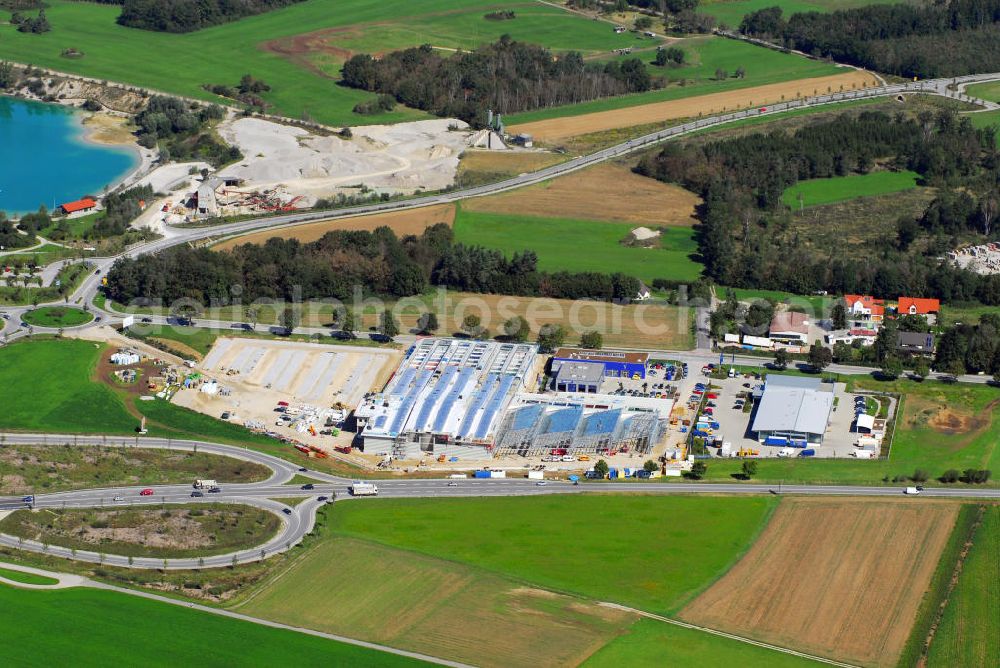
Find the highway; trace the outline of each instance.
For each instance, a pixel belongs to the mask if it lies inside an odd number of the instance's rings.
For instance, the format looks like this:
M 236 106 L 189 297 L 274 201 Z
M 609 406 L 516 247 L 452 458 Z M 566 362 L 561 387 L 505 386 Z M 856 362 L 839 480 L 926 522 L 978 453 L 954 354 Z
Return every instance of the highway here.
M 353 498 L 347 490 L 353 480 L 304 468 L 295 463 L 257 451 L 210 442 L 143 437 L 50 435 L 9 433 L 0 435 L 6 444 L 66 444 L 82 447 L 150 448 L 206 452 L 257 463 L 272 469 L 271 477 L 258 483 L 220 484 L 220 492 L 194 497 L 192 485 L 180 484 L 101 488 L 33 495 L 35 509 L 160 507 L 164 505 L 200 503 L 246 504 L 272 512 L 282 520 L 278 533 L 260 545 L 239 551 L 201 557 L 171 559 L 128 557 L 91 551 L 71 550 L 0 533 L 0 545 L 71 559 L 130 568 L 162 568 L 173 569 L 214 568 L 261 560 L 294 547 L 314 528 L 317 510 L 327 502 L 366 502 L 369 497 Z M 601 482 L 534 481 L 521 478 L 499 479 L 401 479 L 371 480 L 379 487 L 378 498 L 424 498 L 521 496 L 586 493 L 641 494 L 730 494 L 751 495 L 774 494 L 901 497 L 903 486 L 813 485 L 774 485 L 750 483 L 705 483 L 653 481 Z M 926 487 L 919 497 L 939 498 L 1000 499 L 1000 489 Z M 26 506 L 20 497 L 0 498 L 0 515 Z M 313 480 L 314 490 L 288 483 L 297 474 Z M 274 499 L 303 498 L 302 502 L 292 507 Z M 140 490 L 153 489 L 152 495 L 142 496 Z

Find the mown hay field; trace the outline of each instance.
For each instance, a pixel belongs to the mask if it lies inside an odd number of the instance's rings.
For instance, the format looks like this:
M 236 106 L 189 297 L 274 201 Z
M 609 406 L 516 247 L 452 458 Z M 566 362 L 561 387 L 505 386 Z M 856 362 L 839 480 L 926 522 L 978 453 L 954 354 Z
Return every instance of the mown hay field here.
M 817 498 L 786 498 L 747 554 L 722 578 L 680 612 L 686 621 L 845 661 L 881 666 L 894 665 L 907 640 L 923 596 L 957 517 L 959 505 L 949 502 L 873 499 L 831 499 Z
M 599 606 L 581 599 L 542 590 L 473 567 L 381 545 L 374 542 L 338 536 L 324 540 L 239 607 L 239 612 L 483 666 L 575 665 L 622 632 L 636 618 L 628 613 Z

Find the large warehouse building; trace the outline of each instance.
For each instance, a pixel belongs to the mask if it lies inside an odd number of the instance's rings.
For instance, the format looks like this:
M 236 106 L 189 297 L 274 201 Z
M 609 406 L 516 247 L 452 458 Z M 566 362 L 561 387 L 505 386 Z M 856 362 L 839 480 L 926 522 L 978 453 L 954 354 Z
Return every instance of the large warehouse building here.
M 443 338 L 420 339 L 408 352 L 394 376 L 382 393 L 368 397 L 355 411 L 365 453 L 411 458 L 429 454 L 477 458 L 492 456 L 495 434 L 507 407 L 516 394 L 536 383 L 540 372 L 536 345 Z
M 819 378 L 789 376 L 769 374 L 759 400 L 751 429 L 761 444 L 781 446 L 804 447 L 822 444 L 832 414 L 834 394 L 832 385 L 823 383 Z
M 495 449 L 498 455 L 538 456 L 551 454 L 554 450 L 561 454 L 613 454 L 619 452 L 649 453 L 666 433 L 666 426 L 673 404 L 673 400 L 613 395 L 578 394 L 570 395 L 522 393 L 517 396 L 498 430 Z

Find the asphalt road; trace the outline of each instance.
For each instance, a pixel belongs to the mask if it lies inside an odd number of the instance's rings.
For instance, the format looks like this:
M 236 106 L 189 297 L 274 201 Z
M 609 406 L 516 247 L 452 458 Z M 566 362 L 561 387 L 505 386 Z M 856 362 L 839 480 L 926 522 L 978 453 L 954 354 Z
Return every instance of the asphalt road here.
M 238 458 L 270 467 L 273 475 L 260 483 L 220 484 L 221 491 L 193 498 L 191 485 L 152 485 L 153 495 L 141 496 L 139 492 L 148 486 L 132 486 L 82 490 L 35 495 L 35 508 L 84 508 L 155 507 L 170 504 L 210 503 L 251 505 L 276 514 L 283 523 L 278 533 L 262 544 L 249 549 L 201 558 L 135 558 L 80 550 L 76 551 L 0 534 L 0 545 L 66 558 L 125 567 L 183 569 L 221 567 L 264 559 L 296 546 L 314 526 L 317 511 L 325 502 L 365 502 L 369 497 L 353 498 L 347 490 L 353 480 L 312 470 L 304 471 L 295 463 L 252 450 L 208 442 L 146 438 L 58 436 L 46 434 L 4 434 L 3 443 L 45 444 L 62 443 L 85 446 L 168 448 L 174 450 L 194 450 Z M 578 485 L 563 481 L 547 481 L 543 484 L 522 478 L 500 479 L 403 479 L 375 480 L 381 498 L 428 498 L 518 496 L 588 493 L 689 494 L 734 494 L 747 495 L 776 494 L 901 497 L 903 487 L 840 485 L 768 485 L 749 483 L 632 482 L 582 482 Z M 949 488 L 927 487 L 914 503 L 923 497 L 946 498 L 1000 499 L 1000 488 Z M 19 497 L 0 498 L 0 514 L 26 506 Z M 315 480 L 312 491 L 288 483 L 295 474 Z M 303 502 L 291 507 L 274 498 L 305 498 Z

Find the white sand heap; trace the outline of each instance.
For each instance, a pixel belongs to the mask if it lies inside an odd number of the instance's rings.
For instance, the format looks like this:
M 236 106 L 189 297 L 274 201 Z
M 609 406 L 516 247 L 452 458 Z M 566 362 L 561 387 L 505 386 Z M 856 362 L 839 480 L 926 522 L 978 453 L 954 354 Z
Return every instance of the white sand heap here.
M 392 125 L 352 127 L 352 139 L 344 139 L 338 136 L 318 136 L 303 129 L 254 118 L 240 118 L 220 124 L 219 133 L 226 141 L 239 147 L 245 159 L 222 170 L 219 174 L 238 177 L 252 187 L 271 186 L 283 183 L 289 191 L 320 197 L 332 195 L 346 188 L 363 184 L 375 190 L 407 193 L 419 189 L 441 189 L 454 182 L 460 154 L 466 148 L 469 133 L 467 124 L 453 119 L 440 119 Z M 449 125 L 460 130 L 449 130 Z
M 658 230 L 653 230 L 647 227 L 639 227 L 632 230 L 631 232 L 634 238 L 639 241 L 642 241 L 654 238 L 660 236 L 661 232 Z

